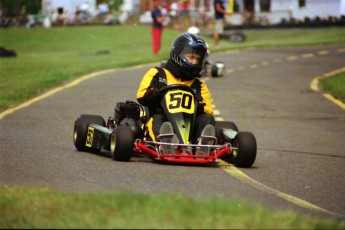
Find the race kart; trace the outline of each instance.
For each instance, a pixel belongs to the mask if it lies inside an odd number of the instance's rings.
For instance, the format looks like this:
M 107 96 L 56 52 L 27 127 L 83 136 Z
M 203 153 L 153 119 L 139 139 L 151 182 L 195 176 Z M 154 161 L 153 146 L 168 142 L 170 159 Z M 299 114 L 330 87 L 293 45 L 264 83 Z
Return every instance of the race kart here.
M 216 121 L 216 137 L 204 136 L 204 137 L 214 139 L 213 144 L 207 145 L 195 144 L 191 143 L 191 135 L 196 116 L 197 102 L 195 93 L 189 86 L 175 84 L 163 87 L 160 92 L 161 98 L 161 106 L 168 119 L 171 123 L 173 127 L 174 133 L 162 134 L 158 136 L 155 142 L 144 132 L 149 118 L 144 107 L 132 101 L 120 102 L 116 103 L 114 117 L 109 117 L 106 124 L 102 116 L 84 114 L 79 116 L 74 123 L 73 140 L 75 146 L 78 151 L 94 152 L 98 152 L 102 150 L 109 151 L 113 159 L 117 161 L 129 161 L 134 155 L 145 155 L 154 160 L 173 163 L 192 164 L 207 164 L 215 162 L 220 158 L 226 159 L 236 166 L 241 167 L 251 167 L 256 158 L 257 148 L 255 136 L 250 132 L 245 132 L 239 131 L 235 123 L 228 121 Z M 176 143 L 170 143 L 161 141 L 163 136 L 171 136 L 175 134 L 178 137 Z M 161 146 L 166 145 L 173 146 L 175 153 L 167 153 Z M 202 147 L 206 148 L 208 154 L 199 155 L 197 149 Z
M 200 76 L 205 76 L 208 74 L 209 74 L 213 77 L 220 77 L 224 75 L 225 71 L 225 66 L 224 62 L 212 62 L 211 60 L 207 59 L 205 63 L 204 67 L 200 74 L 202 75 Z M 160 62 L 162 68 L 164 68 L 167 62 L 167 60 L 162 60 L 161 63 Z
M 244 33 L 240 31 L 236 31 L 234 32 L 226 32 L 222 34 L 220 34 L 220 38 L 223 39 L 228 40 L 235 43 L 243 43 L 246 39 L 246 37 Z
M 229 41 L 235 43 L 241 43 L 245 42 L 246 38 L 246 35 L 241 31 L 228 31 L 232 29 L 230 28 L 226 28 L 225 26 L 224 30 L 225 29 L 224 33 L 220 34 L 219 33 L 220 39 L 221 39 Z M 214 34 L 213 33 L 209 33 L 205 35 L 213 39 Z

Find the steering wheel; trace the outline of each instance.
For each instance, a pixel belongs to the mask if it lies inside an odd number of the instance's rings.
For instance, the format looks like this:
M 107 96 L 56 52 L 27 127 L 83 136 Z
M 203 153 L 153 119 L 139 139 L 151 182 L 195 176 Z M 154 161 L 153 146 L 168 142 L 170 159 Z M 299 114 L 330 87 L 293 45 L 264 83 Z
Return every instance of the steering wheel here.
M 165 94 L 167 91 L 175 89 L 179 89 L 187 91 L 193 94 L 194 97 L 196 97 L 196 94 L 194 90 L 190 87 L 185 85 L 179 84 L 173 84 L 165 86 L 160 89 L 160 94 L 161 96 Z

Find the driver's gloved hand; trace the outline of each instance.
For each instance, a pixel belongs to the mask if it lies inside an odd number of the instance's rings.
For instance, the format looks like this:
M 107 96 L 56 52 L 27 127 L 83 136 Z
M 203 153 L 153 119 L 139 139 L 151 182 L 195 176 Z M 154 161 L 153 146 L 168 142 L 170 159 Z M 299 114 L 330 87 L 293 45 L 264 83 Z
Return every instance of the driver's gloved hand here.
M 151 87 L 150 89 L 149 87 L 144 95 L 143 99 L 148 103 L 153 103 L 157 101 L 157 99 L 159 99 L 160 94 L 160 90 L 157 88 L 153 88 Z
M 197 114 L 205 113 L 204 112 L 204 104 L 201 102 L 200 101 L 197 105 Z
M 202 103 L 203 99 L 203 98 L 200 94 L 196 94 L 196 99 L 198 103 Z
M 197 112 L 198 114 L 203 113 L 204 113 L 204 106 L 203 99 L 201 95 L 197 94 L 196 96 L 197 104 Z

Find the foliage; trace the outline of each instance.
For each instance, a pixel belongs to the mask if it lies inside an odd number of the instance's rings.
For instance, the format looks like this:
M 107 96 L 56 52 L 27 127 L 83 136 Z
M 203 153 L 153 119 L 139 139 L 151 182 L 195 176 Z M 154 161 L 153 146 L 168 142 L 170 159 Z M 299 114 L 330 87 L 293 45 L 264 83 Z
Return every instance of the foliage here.
M 118 11 L 120 7 L 123 3 L 125 1 L 121 0 L 97 0 L 97 4 L 101 3 L 102 2 L 106 2 L 108 4 L 109 8 L 110 9 L 114 9 L 112 10 Z
M 25 13 L 36 14 L 41 10 L 41 6 L 42 0 L 0 0 L 0 7 L 5 15 L 9 17 L 17 17 L 17 16 L 25 14 Z

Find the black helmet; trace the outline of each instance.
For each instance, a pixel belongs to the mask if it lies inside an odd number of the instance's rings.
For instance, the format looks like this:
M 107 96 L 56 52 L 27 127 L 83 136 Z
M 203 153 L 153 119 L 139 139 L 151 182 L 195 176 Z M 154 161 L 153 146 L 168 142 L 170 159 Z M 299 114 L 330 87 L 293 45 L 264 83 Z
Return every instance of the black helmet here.
M 191 33 L 183 33 L 176 38 L 173 43 L 170 53 L 170 59 L 181 72 L 182 76 L 178 76 L 180 77 L 189 80 L 193 79 L 200 76 L 200 73 L 204 66 L 207 50 L 207 46 L 203 39 L 199 36 Z M 188 60 L 188 56 L 195 58 L 196 55 L 198 57 L 192 62 Z

